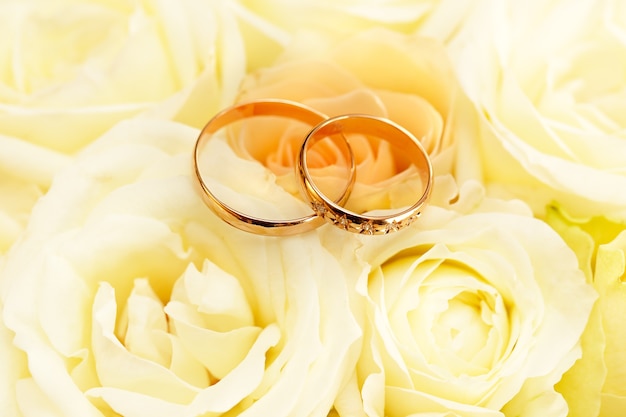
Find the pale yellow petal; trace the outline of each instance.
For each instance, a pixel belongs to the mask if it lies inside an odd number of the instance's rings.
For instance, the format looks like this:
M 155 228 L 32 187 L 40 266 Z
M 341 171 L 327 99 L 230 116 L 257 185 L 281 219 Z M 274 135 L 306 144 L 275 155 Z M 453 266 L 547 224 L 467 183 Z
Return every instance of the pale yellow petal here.
M 230 373 L 247 355 L 250 349 L 261 332 L 262 328 L 251 326 L 241 327 L 223 331 L 217 331 L 210 328 L 206 328 L 194 323 L 193 316 L 195 312 L 186 306 L 174 301 L 167 305 L 166 310 L 181 342 L 192 355 L 206 367 L 213 377 L 221 379 Z
M 0 365 L 3 371 L 0 375 L 0 414 L 8 416 L 19 416 L 18 411 L 17 386 L 19 379 L 25 377 L 27 373 L 27 364 L 24 352 L 15 347 L 12 340 L 14 335 L 2 322 L 0 325 L 0 350 L 2 353 L 0 356 Z M 2 318 L 2 314 L 0 310 L 0 319 Z
M 596 269 L 594 277 L 594 284 L 600 295 L 599 306 L 602 316 L 602 323 L 606 338 L 606 345 L 604 355 L 607 372 L 603 393 L 626 397 L 626 388 L 623 383 L 626 376 L 626 353 L 623 348 L 626 343 L 626 332 L 624 328 L 622 319 L 626 314 L 626 287 L 624 283 L 626 278 L 626 230 L 611 242 L 599 247 L 596 259 Z
M 115 324 L 117 307 L 113 288 L 106 284 L 102 284 L 94 300 L 93 315 L 93 326 L 92 347 L 99 379 L 102 386 L 127 390 L 159 398 L 176 403 L 189 403 L 197 394 L 200 390 L 184 382 L 165 367 L 137 356 L 128 351 L 117 338 L 113 332 Z

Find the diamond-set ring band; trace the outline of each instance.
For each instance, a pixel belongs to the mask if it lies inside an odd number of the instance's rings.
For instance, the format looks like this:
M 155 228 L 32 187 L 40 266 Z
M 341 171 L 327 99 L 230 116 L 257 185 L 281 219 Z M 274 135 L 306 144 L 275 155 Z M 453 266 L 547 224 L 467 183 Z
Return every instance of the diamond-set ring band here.
M 408 131 L 399 125 L 385 118 L 361 114 L 349 114 L 330 118 L 322 122 L 312 129 L 304 140 L 296 163 L 296 167 L 303 192 L 317 215 L 338 227 L 351 232 L 373 235 L 385 234 L 397 231 L 408 226 L 420 216 L 422 209 L 430 197 L 433 183 L 433 172 L 431 163 L 427 153 L 419 141 Z M 339 204 L 331 200 L 315 185 L 309 170 L 307 160 L 308 151 L 315 143 L 324 138 L 336 135 L 340 135 L 350 144 L 349 134 L 365 134 L 383 139 L 401 149 L 411 162 L 415 164 L 420 175 L 423 192 L 411 206 L 391 215 L 370 215 L 360 214 L 347 210 Z

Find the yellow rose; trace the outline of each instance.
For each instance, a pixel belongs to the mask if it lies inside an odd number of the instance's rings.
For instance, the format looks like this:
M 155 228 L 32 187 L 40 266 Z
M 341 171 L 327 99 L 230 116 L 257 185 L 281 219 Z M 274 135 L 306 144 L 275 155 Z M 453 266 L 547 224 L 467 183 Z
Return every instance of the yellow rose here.
M 618 1 L 559 1 L 504 2 L 495 8 L 492 2 L 475 22 L 474 29 L 459 37 L 452 50 L 460 82 L 476 108 L 479 122 L 476 146 L 481 157 L 480 175 L 499 195 L 514 195 L 532 203 L 535 213 L 542 215 L 550 202 L 555 200 L 572 215 L 582 217 L 603 215 L 626 219 L 626 165 L 626 151 L 624 107 L 626 100 L 626 46 L 624 39 L 626 16 L 623 3 Z M 472 160 L 460 156 L 460 165 Z
M 351 311 L 344 273 L 336 257 L 323 248 L 316 233 L 279 239 L 241 232 L 219 219 L 203 204 L 191 179 L 191 152 L 198 130 L 174 122 L 137 119 L 120 123 L 88 148 L 57 176 L 48 193 L 37 202 L 23 237 L 5 256 L 0 275 L 0 293 L 3 306 L 0 345 L 2 361 L 26 356 L 27 367 L 2 368 L 0 387 L 14 387 L 2 397 L 13 395 L 3 409 L 18 410 L 23 415 L 158 417 L 250 414 L 266 416 L 325 416 L 329 411 L 338 392 L 354 368 L 361 332 Z M 237 158 L 222 140 L 209 142 L 201 165 L 208 165 L 207 181 L 249 210 L 257 208 L 258 195 L 272 195 L 260 209 L 277 216 L 302 209 L 303 203 L 280 189 L 258 164 Z M 240 189 L 243 177 L 252 194 Z
M 453 76 L 442 43 L 417 36 L 406 36 L 380 28 L 360 33 L 341 42 L 326 44 L 324 37 L 306 36 L 297 39 L 274 66 L 264 68 L 248 76 L 244 82 L 238 101 L 271 97 L 287 99 L 304 103 L 330 116 L 351 113 L 365 113 L 389 118 L 407 129 L 419 139 L 433 160 L 436 172 L 449 173 L 451 168 L 453 138 L 451 132 L 456 82 Z M 352 147 L 357 165 L 357 182 L 347 207 L 358 212 L 407 204 L 405 190 L 394 187 L 400 180 L 411 176 L 415 169 L 402 160 L 402 150 L 395 150 L 387 141 L 361 136 L 353 139 Z M 303 139 L 309 128 L 289 123 L 282 124 L 251 120 L 244 128 L 232 129 L 229 140 L 241 155 L 260 161 L 278 175 L 280 183 L 292 193 L 297 193 L 293 165 Z M 310 157 L 320 167 L 327 167 L 325 175 L 336 178 L 341 184 L 345 183 L 345 167 L 349 160 L 336 156 L 342 152 L 326 149 L 319 155 Z
M 558 207 L 552 207 L 547 217 L 548 221 L 563 237 L 577 254 L 580 266 L 600 295 L 592 316 L 583 336 L 583 356 L 567 374 L 557 387 L 567 400 L 570 406 L 569 417 L 613 417 L 622 416 L 626 407 L 626 389 L 624 382 L 626 371 L 626 353 L 624 349 L 626 337 L 623 320 L 626 314 L 626 223 L 612 222 L 604 217 L 584 218 L 574 218 Z
M 474 182 L 466 182 L 452 205 L 444 203 L 456 195 L 451 182 L 440 179 L 436 185 L 439 195 L 423 214 L 422 218 L 407 230 L 373 239 L 364 236 L 357 255 L 372 268 L 362 277 L 356 289 L 367 301 L 363 349 L 352 384 L 346 387 L 335 405 L 341 415 L 356 415 L 397 417 L 418 415 L 441 416 L 565 416 L 568 406 L 553 386 L 580 355 L 580 338 L 589 316 L 596 295 L 578 267 L 575 256 L 558 234 L 542 221 L 533 218 L 526 205 L 482 198 L 483 188 Z

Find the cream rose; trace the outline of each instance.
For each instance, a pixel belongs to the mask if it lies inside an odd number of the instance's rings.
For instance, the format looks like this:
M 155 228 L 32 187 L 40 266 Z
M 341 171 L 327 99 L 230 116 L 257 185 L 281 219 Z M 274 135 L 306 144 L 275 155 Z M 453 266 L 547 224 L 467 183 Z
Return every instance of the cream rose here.
M 0 275 L 3 327 L 0 326 L 1 359 L 26 357 L 27 367 L 1 373 L 2 387 L 15 387 L 2 395 L 11 397 L 4 409 L 17 410 L 24 416 L 46 415 L 73 416 L 197 416 L 202 415 L 327 416 L 338 391 L 354 369 L 361 333 L 352 309 L 343 270 L 336 258 L 322 246 L 316 233 L 280 239 L 268 238 L 239 231 L 217 218 L 202 202 L 191 178 L 191 152 L 198 130 L 172 122 L 138 119 L 121 123 L 89 147 L 67 168 L 58 174 L 48 193 L 36 204 L 23 238 L 6 254 Z M 207 181 L 246 209 L 255 210 L 260 196 L 272 195 L 260 209 L 280 217 L 302 209 L 302 203 L 280 189 L 258 164 L 236 158 L 223 141 L 210 141 L 202 162 L 208 166 Z M 252 194 L 240 187 L 243 177 Z
M 247 67 L 253 68 L 278 53 L 280 45 L 288 38 L 236 3 L 187 0 L 176 2 L 146 1 L 142 2 L 88 1 L 30 1 L 10 0 L 0 3 L 0 56 L 5 64 L 0 70 L 0 253 L 4 252 L 19 234 L 36 199 L 46 191 L 53 176 L 64 163 L 62 153 L 74 153 L 99 136 L 120 120 L 141 114 L 177 120 L 200 127 L 208 116 L 231 101 Z M 249 37 L 253 37 L 256 45 L 262 45 L 268 56 L 262 61 L 248 53 Z
M 363 32 L 337 43 L 322 36 L 305 36 L 297 38 L 275 65 L 257 71 L 248 76 L 242 86 L 238 101 L 271 97 L 287 99 L 304 103 L 330 116 L 351 113 L 364 113 L 388 118 L 406 128 L 419 139 L 433 160 L 437 173 L 450 173 L 454 138 L 452 134 L 453 112 L 456 84 L 442 44 L 436 41 L 417 36 L 408 36 L 382 29 L 375 29 Z M 385 139 L 361 137 L 352 138 L 352 147 L 357 165 L 357 182 L 347 207 L 359 211 L 411 204 L 406 198 L 406 189 L 394 187 L 402 180 L 411 177 L 415 169 L 404 159 L 402 149 L 393 149 Z M 252 119 L 244 128 L 232 129 L 229 141 L 242 155 L 260 161 L 278 175 L 280 183 L 293 193 L 297 193 L 293 167 L 303 138 L 310 128 L 288 123 L 269 123 Z M 346 177 L 345 167 L 349 160 L 337 149 L 325 149 L 310 157 L 318 168 L 327 170 L 322 174 L 335 179 L 343 185 Z
M 5 64 L 0 71 L 0 133 L 64 152 L 74 152 L 96 138 L 118 121 L 149 110 L 159 115 L 199 126 L 210 114 L 231 101 L 247 65 L 259 65 L 246 61 L 246 42 L 241 29 L 254 36 L 257 43 L 277 44 L 286 40 L 262 26 L 261 20 L 234 3 L 193 0 L 174 2 L 148 1 L 144 2 L 78 1 L 63 0 L 53 2 L 12 0 L 0 4 L 0 56 Z
M 476 145 L 481 162 L 479 175 L 500 195 L 515 195 L 531 202 L 536 213 L 542 215 L 547 204 L 555 200 L 573 215 L 584 217 L 606 214 L 616 218 L 626 218 L 626 178 L 626 151 L 624 107 L 626 100 L 626 13 L 622 2 L 616 1 L 583 1 L 528 2 L 487 2 L 488 6 L 476 21 L 475 30 L 470 30 L 451 48 L 460 81 L 476 109 L 479 121 Z M 473 158 L 460 156 L 460 164 L 467 164 Z
M 364 345 L 355 376 L 337 402 L 340 415 L 395 416 L 566 416 L 568 406 L 553 386 L 580 355 L 580 338 L 596 296 L 578 267 L 575 255 L 558 235 L 545 223 L 532 217 L 527 207 L 519 203 L 484 199 L 482 187 L 473 182 L 466 183 L 457 196 L 452 182 L 441 177 L 436 185 L 439 195 L 410 229 L 375 239 L 364 238 L 357 255 L 372 268 L 361 279 L 356 290 L 367 300 Z M 445 204 L 454 197 L 455 204 Z
M 580 265 L 600 296 L 588 325 L 583 336 L 583 357 L 564 377 L 557 387 L 567 400 L 570 406 L 570 417 L 615 417 L 623 415 L 626 405 L 626 389 L 623 383 L 626 372 L 626 355 L 623 348 L 626 338 L 623 321 L 626 314 L 626 224 L 613 222 L 604 217 L 586 218 L 575 218 L 570 216 L 559 207 L 551 207 L 547 219 L 550 225 L 560 233 L 577 254 Z

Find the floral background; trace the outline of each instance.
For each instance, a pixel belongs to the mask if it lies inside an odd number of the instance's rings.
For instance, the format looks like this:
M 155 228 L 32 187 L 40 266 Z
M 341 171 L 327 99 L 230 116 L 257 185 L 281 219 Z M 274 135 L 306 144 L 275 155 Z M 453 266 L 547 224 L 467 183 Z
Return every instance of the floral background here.
M 622 417 L 626 411 L 626 122 L 626 8 L 620 0 L 385 0 L 180 0 L 7 0 L 0 2 L 0 367 L 0 415 L 9 417 L 164 416 L 305 416 L 378 417 L 423 416 Z M 191 154 L 200 129 L 216 112 L 231 104 L 255 98 L 282 98 L 302 102 L 330 116 L 358 112 L 388 117 L 418 136 L 434 164 L 434 192 L 420 219 L 407 229 L 384 236 L 361 236 L 326 225 L 302 235 L 276 238 L 245 233 L 224 223 L 203 204 L 194 182 Z M 294 183 L 293 165 L 304 133 L 290 124 L 251 120 L 247 128 L 230 130 L 208 143 L 200 161 L 208 181 L 247 213 L 286 219 L 308 211 Z M 352 144 L 359 175 L 348 207 L 360 211 L 393 209 L 415 200 L 398 182 L 412 173 L 385 142 L 365 140 Z M 325 181 L 345 181 L 345 160 L 318 155 Z

